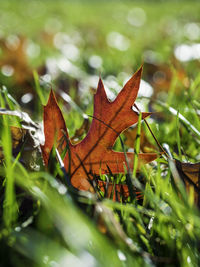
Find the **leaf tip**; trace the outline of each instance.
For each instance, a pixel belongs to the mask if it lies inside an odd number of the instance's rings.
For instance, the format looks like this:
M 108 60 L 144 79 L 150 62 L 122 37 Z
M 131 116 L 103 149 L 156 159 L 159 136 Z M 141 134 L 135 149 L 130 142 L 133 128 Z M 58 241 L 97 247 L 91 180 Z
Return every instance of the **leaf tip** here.
M 101 76 L 99 78 L 97 89 L 97 91 L 99 87 L 100 88 L 104 87 L 104 86 Z
M 46 105 L 44 105 L 44 109 L 45 108 L 48 106 L 50 106 L 56 103 L 57 104 L 56 98 L 54 93 L 53 90 L 54 89 L 51 89 L 49 95 L 48 101 Z
M 152 112 L 142 112 L 142 119 L 144 119 L 148 117 L 154 113 Z
M 142 77 L 140 76 L 142 76 L 143 68 L 143 64 L 144 66 L 143 62 L 137 71 L 136 71 L 134 75 Z
M 99 80 L 96 93 L 95 95 L 95 99 L 96 98 L 100 97 L 102 102 L 103 100 L 104 102 L 108 100 L 107 97 L 104 86 L 103 82 L 100 76 L 99 79 Z

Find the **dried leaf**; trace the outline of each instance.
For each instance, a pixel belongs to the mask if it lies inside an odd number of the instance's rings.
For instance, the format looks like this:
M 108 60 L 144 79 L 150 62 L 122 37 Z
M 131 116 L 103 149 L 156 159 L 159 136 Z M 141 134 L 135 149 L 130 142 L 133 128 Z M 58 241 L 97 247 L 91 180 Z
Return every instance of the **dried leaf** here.
M 64 159 L 65 171 L 70 172 L 71 182 L 74 187 L 83 190 L 88 190 L 91 186 L 88 179 L 93 179 L 94 175 L 104 174 L 109 173 L 108 166 L 112 173 L 124 173 L 125 167 L 128 168 L 124 153 L 113 151 L 112 148 L 118 136 L 126 129 L 138 121 L 138 113 L 132 110 L 132 107 L 136 99 L 139 88 L 142 70 L 142 66 L 126 84 L 113 102 L 108 100 L 101 78 L 99 81 L 97 91 L 94 97 L 94 113 L 91 126 L 85 138 L 79 143 L 74 145 L 70 142 L 67 130 L 61 110 L 59 108 L 52 90 L 47 104 L 44 108 L 44 123 L 45 143 L 42 149 L 44 161 L 46 165 L 48 164 L 49 154 L 55 142 L 60 154 L 66 146 L 69 148 L 70 153 L 67 153 Z M 149 162 L 157 158 L 157 154 L 149 153 L 144 154 L 139 154 L 139 160 L 140 164 Z M 133 167 L 133 163 L 134 153 L 127 153 L 128 162 L 131 169 Z M 151 114 L 149 113 L 142 113 L 143 119 Z
M 187 190 L 188 191 L 191 186 L 193 186 L 195 190 L 195 201 L 197 204 L 198 199 L 200 196 L 200 189 L 199 185 L 200 181 L 200 163 L 194 163 L 196 164 L 190 163 L 184 163 L 177 160 L 175 160 L 175 163 L 180 176 L 184 182 Z
M 13 157 L 18 157 L 16 156 L 20 155 L 19 160 L 27 169 L 34 170 L 38 170 L 40 167 L 40 163 L 42 158 L 41 155 L 40 145 L 41 143 L 39 139 L 38 141 L 38 136 L 33 130 L 10 126 L 10 129 L 12 141 L 12 151 Z M 4 158 L 3 151 L 2 147 L 0 147 L 0 164 Z
M 11 125 L 10 129 L 12 141 L 12 144 L 13 154 L 14 152 L 24 140 L 24 138 L 26 134 L 27 130 L 25 129 L 20 128 L 12 126 Z M 0 149 L 0 162 L 4 159 L 3 150 L 1 146 Z
M 165 64 L 159 64 L 147 63 L 145 64 L 146 68 L 146 73 L 150 82 L 154 89 L 154 97 L 158 95 L 159 93 L 163 91 L 168 92 L 171 87 L 172 79 L 173 81 L 174 74 L 172 70 L 169 65 Z M 181 92 L 183 86 L 187 88 L 189 87 L 189 80 L 185 71 L 176 59 L 172 59 L 172 63 L 176 72 L 177 84 L 175 93 L 178 94 Z
M 40 125 L 39 125 L 32 120 L 28 114 L 28 113 L 15 110 L 9 110 L 1 108 L 0 109 L 0 116 L 2 115 L 13 116 L 18 118 L 21 127 L 16 127 L 10 126 L 11 131 L 13 156 L 17 156 L 20 151 L 20 158 L 19 160 L 29 169 L 33 170 L 37 169 L 37 171 L 40 167 L 41 161 L 41 151 L 40 146 L 43 142 L 44 144 L 43 138 L 43 134 Z M 3 152 L 1 146 L 0 149 L 0 160 L 2 160 L 4 156 L 3 157 Z
M 127 185 L 125 184 L 114 184 L 110 182 L 108 183 L 104 181 L 99 180 L 97 181 L 98 187 L 102 192 L 103 192 L 107 194 L 106 197 L 108 198 L 112 198 L 115 202 L 117 199 L 119 202 L 122 196 L 124 201 L 125 200 L 129 197 L 129 189 Z M 135 193 L 138 200 L 143 197 L 142 193 L 138 191 L 135 192 Z
M 23 140 L 27 131 L 28 130 L 17 127 L 11 126 L 11 132 L 12 140 L 12 144 L 13 148 L 17 148 L 17 146 L 21 143 L 19 142 L 23 142 Z
M 7 66 L 13 68 L 13 77 L 16 84 L 20 85 L 25 83 L 28 81 L 32 80 L 32 71 L 28 63 L 28 61 L 26 53 L 25 48 L 27 41 L 24 37 L 20 36 L 21 37 L 16 37 L 17 41 L 12 43 L 9 46 L 7 40 L 1 39 L 0 40 L 0 46 L 2 50 L 3 54 L 3 56 L 0 61 L 0 67 Z
M 140 147 L 141 151 L 146 153 L 151 152 L 155 152 L 156 150 L 155 146 L 150 143 L 144 131 L 142 131 L 140 137 Z M 136 139 L 137 131 L 137 127 L 133 127 L 135 128 L 130 128 L 125 131 L 124 134 L 126 138 L 125 143 L 128 147 L 134 147 L 134 144 Z

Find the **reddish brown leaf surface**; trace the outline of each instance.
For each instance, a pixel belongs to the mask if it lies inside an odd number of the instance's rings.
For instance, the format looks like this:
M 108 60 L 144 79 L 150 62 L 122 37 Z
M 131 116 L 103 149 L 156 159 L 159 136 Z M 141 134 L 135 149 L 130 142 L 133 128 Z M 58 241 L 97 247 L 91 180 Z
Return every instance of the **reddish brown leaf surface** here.
M 44 161 L 46 165 L 48 164 L 49 154 L 55 142 L 60 154 L 67 145 L 69 148 L 71 157 L 68 152 L 64 159 L 64 164 L 67 172 L 70 172 L 71 182 L 74 187 L 83 190 L 89 190 L 91 186 L 87 179 L 93 179 L 93 175 L 96 175 L 109 173 L 109 168 L 112 173 L 124 173 L 125 169 L 127 166 L 124 153 L 113 151 L 112 148 L 119 134 L 138 121 L 138 114 L 131 109 L 136 99 L 139 88 L 142 70 L 142 68 L 140 68 L 125 85 L 113 102 L 108 100 L 101 78 L 99 81 L 97 91 L 94 97 L 94 114 L 90 128 L 85 138 L 80 143 L 73 145 L 70 141 L 62 114 L 59 108 L 52 90 L 47 104 L 44 108 L 44 123 L 45 143 L 42 148 Z M 156 159 L 157 155 L 158 154 L 147 153 L 143 154 L 139 154 L 139 163 L 146 163 Z M 131 169 L 133 168 L 133 163 L 134 153 L 127 153 L 128 162 Z M 143 118 L 147 117 L 150 113 L 143 113 Z
M 107 184 L 105 181 L 98 180 L 97 183 L 98 183 L 98 187 L 102 192 L 106 193 L 106 197 L 108 198 L 112 198 L 115 202 L 117 200 L 119 201 L 123 196 L 123 199 L 127 199 L 129 196 L 130 195 L 128 186 L 125 184 L 115 184 L 111 183 L 111 182 Z M 138 200 L 143 198 L 143 196 L 141 192 L 140 191 L 136 191 L 135 193 L 136 195 L 136 199 Z

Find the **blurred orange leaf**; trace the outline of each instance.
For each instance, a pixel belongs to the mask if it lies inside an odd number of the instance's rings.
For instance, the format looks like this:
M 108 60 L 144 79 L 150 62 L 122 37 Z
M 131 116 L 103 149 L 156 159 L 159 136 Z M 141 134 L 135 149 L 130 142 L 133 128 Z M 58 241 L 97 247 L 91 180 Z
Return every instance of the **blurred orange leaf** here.
M 145 64 L 146 68 L 146 75 L 147 75 L 150 82 L 154 89 L 154 96 L 156 96 L 160 93 L 165 91 L 166 93 L 170 90 L 173 78 L 174 78 L 173 68 L 171 67 L 167 64 L 156 64 L 148 63 L 150 64 Z M 177 94 L 182 91 L 181 90 L 183 86 L 187 88 L 189 87 L 189 80 L 185 71 L 180 64 L 176 59 L 172 59 L 172 63 L 174 68 L 175 71 L 176 69 L 176 76 L 177 80 L 176 89 L 175 93 Z
M 24 84 L 26 82 L 32 80 L 32 71 L 28 63 L 28 60 L 25 49 L 27 41 L 27 39 L 23 37 L 17 37 L 16 35 L 15 39 L 17 39 L 11 43 L 4 39 L 0 39 L 0 46 L 2 50 L 3 54 L 3 55 L 0 60 L 0 67 L 7 67 L 12 68 L 13 72 L 13 74 L 14 82 L 18 85 Z
M 156 151 L 156 147 L 150 143 L 144 131 L 142 131 L 140 137 L 140 147 L 141 151 L 146 153 L 150 152 L 154 152 Z M 130 128 L 125 131 L 124 134 L 126 138 L 124 143 L 129 147 L 134 147 L 134 144 L 136 139 L 137 131 L 137 127 L 133 128 Z

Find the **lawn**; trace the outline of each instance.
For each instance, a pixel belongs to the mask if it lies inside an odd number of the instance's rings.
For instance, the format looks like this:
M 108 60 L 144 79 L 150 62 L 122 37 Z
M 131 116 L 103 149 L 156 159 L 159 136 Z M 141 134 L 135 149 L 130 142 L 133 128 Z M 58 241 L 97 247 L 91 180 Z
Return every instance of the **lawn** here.
M 198 1 L 88 1 L 12 0 L 0 2 L 0 266 L 123 266 L 199 266 L 200 256 L 200 193 L 199 180 L 200 158 L 199 148 L 200 140 L 200 76 L 199 72 L 200 52 L 200 5 Z M 134 105 L 133 90 L 138 90 L 138 86 L 127 90 L 127 97 L 119 109 L 106 100 L 99 82 L 98 94 L 96 91 L 100 77 L 103 82 L 109 101 L 123 100 L 119 93 L 121 89 L 132 76 L 143 65 L 139 92 L 133 109 L 137 117 L 135 125 L 121 126 L 132 117 L 131 105 L 126 111 L 130 101 Z M 122 166 L 123 171 L 117 171 L 107 159 L 115 156 L 107 156 L 111 151 L 112 146 L 124 159 Z M 97 167 L 87 165 L 87 157 L 96 160 L 100 154 L 100 146 L 106 148 L 103 155 L 104 161 Z M 141 164 L 139 153 L 154 153 L 156 159 L 146 164 Z M 83 184 L 91 180 L 87 191 L 80 190 L 74 181 L 74 172 L 78 183 Z M 105 129 L 104 134 L 97 138 L 98 130 L 92 125 L 99 125 L 99 132 Z M 73 147 L 81 147 L 81 140 L 86 140 L 84 148 L 76 151 Z M 152 113 L 143 120 L 140 111 Z M 59 106 L 54 101 L 53 96 L 49 97 L 52 88 Z M 138 85 L 138 71 L 132 79 Z M 63 117 L 68 129 L 63 133 Z M 93 141 L 93 151 L 87 152 Z M 76 163 L 80 172 L 76 174 Z M 80 153 L 86 154 L 86 161 Z M 43 109 L 49 99 L 49 105 Z

